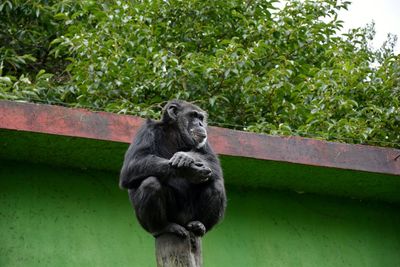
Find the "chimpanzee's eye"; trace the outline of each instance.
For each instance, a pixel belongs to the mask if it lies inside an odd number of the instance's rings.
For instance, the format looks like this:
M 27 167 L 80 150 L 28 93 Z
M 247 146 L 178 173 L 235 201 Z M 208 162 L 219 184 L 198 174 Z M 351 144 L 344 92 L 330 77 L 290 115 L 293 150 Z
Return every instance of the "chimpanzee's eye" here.
M 204 115 L 198 112 L 195 111 L 191 113 L 191 114 L 193 118 L 197 118 L 202 121 L 204 120 Z
M 198 118 L 202 121 L 204 120 L 204 116 L 202 114 L 198 114 Z

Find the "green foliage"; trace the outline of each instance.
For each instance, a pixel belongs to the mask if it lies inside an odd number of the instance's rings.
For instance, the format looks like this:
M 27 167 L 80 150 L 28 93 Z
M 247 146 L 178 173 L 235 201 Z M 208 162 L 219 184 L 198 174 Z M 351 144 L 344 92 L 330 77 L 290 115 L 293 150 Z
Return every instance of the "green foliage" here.
M 392 51 L 397 39 L 391 35 L 381 49 L 375 50 L 368 45 L 375 35 L 373 25 L 353 30 L 343 35 L 338 34 L 343 24 L 337 17 L 338 11 L 348 6 L 349 2 L 332 0 L 318 1 L 289 1 L 283 9 L 274 8 L 277 1 L 198 0 L 140 1 L 64 1 L 44 4 L 37 1 L 6 1 L 0 5 L 0 21 L 9 26 L 0 30 L 0 36 L 7 36 L 9 41 L 3 41 L 0 55 L 2 74 L 0 78 L 0 98 L 57 103 L 158 118 L 162 104 L 169 99 L 178 98 L 194 101 L 209 112 L 211 124 L 263 133 L 307 136 L 356 143 L 364 143 L 400 147 L 400 57 Z

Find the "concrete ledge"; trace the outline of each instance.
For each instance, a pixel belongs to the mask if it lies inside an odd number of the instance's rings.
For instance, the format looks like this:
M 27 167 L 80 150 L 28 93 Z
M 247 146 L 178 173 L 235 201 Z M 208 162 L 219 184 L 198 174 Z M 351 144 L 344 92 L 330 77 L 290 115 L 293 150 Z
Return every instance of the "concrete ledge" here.
M 362 145 L 354 145 L 322 141 L 313 139 L 297 137 L 281 137 L 250 133 L 215 127 L 210 127 L 210 140 L 216 152 L 221 155 L 258 159 L 307 165 L 394 175 L 400 175 L 400 150 Z M 0 129 L 24 131 L 74 137 L 116 142 L 129 143 L 144 120 L 137 117 L 100 112 L 94 112 L 82 109 L 74 109 L 56 106 L 5 101 L 0 101 Z

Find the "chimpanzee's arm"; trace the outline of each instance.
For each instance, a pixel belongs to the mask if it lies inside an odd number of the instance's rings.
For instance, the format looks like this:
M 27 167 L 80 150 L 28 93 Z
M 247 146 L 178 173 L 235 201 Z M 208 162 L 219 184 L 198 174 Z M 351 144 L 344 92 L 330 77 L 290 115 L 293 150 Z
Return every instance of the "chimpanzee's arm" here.
M 168 163 L 168 159 L 161 158 L 154 155 L 148 155 L 140 159 L 137 158 L 127 159 L 128 160 L 124 165 L 121 171 L 120 178 L 120 187 L 128 189 L 129 188 L 133 188 L 139 186 L 143 179 L 148 178 L 146 177 L 154 176 L 161 180 L 165 180 L 172 176 L 175 171 Z
M 138 187 L 143 180 L 148 177 L 153 176 L 157 177 L 161 181 L 169 178 L 175 174 L 175 170 L 169 164 L 169 160 L 158 156 L 156 156 L 156 148 L 154 148 L 154 133 L 145 125 L 138 133 L 134 141 L 129 148 L 125 155 L 124 163 L 120 175 L 120 187 L 128 189 Z

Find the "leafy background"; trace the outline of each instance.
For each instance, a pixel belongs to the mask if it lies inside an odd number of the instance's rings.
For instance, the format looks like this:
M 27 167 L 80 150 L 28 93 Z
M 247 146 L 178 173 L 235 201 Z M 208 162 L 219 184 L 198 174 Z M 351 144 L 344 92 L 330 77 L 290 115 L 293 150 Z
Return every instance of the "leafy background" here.
M 333 0 L 315 1 L 288 1 L 282 9 L 275 8 L 277 1 L 250 0 L 246 1 L 227 0 L 77 1 L 9 0 L 0 3 L 0 99 L 46 103 L 159 118 L 161 109 L 167 100 L 177 98 L 192 101 L 208 111 L 210 124 L 230 128 L 271 134 L 304 136 L 344 142 L 400 147 L 400 56 L 394 53 L 395 36 L 390 35 L 380 49 L 371 48 L 370 43 L 375 34 L 373 24 L 341 34 L 342 22 L 336 17 L 340 10 L 349 6 L 350 2 Z

